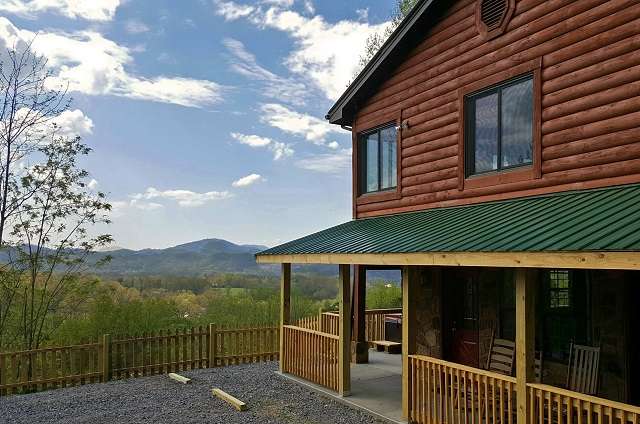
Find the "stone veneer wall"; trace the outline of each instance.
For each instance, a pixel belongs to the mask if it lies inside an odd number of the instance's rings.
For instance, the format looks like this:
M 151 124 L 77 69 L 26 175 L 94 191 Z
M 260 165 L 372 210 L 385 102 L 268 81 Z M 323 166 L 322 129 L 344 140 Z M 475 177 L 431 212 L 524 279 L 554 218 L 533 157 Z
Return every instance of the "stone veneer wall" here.
M 442 358 L 443 353 L 442 346 L 442 304 L 441 300 L 442 296 L 442 268 L 420 268 L 418 275 L 418 286 L 415 291 L 416 295 L 415 305 L 417 313 L 416 339 L 416 345 L 417 353 L 436 358 Z

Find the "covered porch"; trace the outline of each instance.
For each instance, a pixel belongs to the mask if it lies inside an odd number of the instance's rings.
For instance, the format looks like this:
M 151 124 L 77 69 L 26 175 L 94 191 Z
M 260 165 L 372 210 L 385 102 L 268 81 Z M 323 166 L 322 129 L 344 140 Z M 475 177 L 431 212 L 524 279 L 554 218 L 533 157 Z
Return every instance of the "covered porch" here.
M 350 362 L 362 354 L 358 337 L 351 341 L 359 326 L 352 300 L 357 304 L 361 289 L 350 265 L 356 265 L 356 276 L 364 266 L 402 267 L 402 355 L 401 391 L 402 415 L 408 422 L 425 423 L 640 423 L 639 337 L 637 300 L 640 263 L 640 212 L 638 187 L 630 187 L 567 193 L 354 221 L 284 245 L 257 256 L 261 263 L 282 263 L 282 306 L 281 371 L 311 381 L 345 397 L 352 395 L 355 383 Z M 338 264 L 340 269 L 339 314 L 337 334 L 303 328 L 290 323 L 289 302 L 291 263 L 315 263 Z M 496 339 L 511 341 L 512 363 L 490 367 L 490 357 Z M 577 346 L 593 349 L 576 358 Z

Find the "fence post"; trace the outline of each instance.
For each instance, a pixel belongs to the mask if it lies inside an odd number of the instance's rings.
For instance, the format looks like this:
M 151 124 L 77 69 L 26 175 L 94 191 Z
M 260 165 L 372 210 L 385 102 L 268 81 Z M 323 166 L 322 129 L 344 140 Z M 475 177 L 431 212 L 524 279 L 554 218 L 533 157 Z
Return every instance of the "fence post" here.
M 111 337 L 108 333 L 102 336 L 102 378 L 103 382 L 108 382 L 111 378 Z
M 209 362 L 209 368 L 212 368 L 216 366 L 216 357 L 217 343 L 216 324 L 209 324 L 209 356 L 208 354 Z

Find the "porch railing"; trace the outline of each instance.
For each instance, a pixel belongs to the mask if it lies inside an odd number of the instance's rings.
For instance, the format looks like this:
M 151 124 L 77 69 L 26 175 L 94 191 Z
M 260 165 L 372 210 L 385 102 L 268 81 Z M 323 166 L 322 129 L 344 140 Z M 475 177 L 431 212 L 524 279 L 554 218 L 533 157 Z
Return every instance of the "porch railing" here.
M 437 424 L 441 423 L 456 424 L 496 424 L 513 424 L 516 420 L 516 379 L 511 377 L 420 355 L 409 355 L 409 421 L 422 424 Z
M 393 314 L 401 314 L 403 309 L 399 308 L 400 309 L 377 309 L 365 311 L 365 341 L 372 342 L 378 340 L 386 340 L 386 329 L 385 324 L 387 316 Z
M 527 390 L 531 413 L 528 420 L 528 424 L 548 423 L 569 424 L 589 424 L 593 423 L 604 424 L 640 424 L 640 408 L 625 404 L 578 393 L 560 388 L 539 384 L 527 384 Z
M 388 315 L 402 313 L 402 308 L 396 309 L 374 309 L 365 311 L 365 340 L 370 342 L 378 340 L 386 340 L 385 320 Z M 338 335 L 339 321 L 339 314 L 335 312 L 323 312 L 318 316 L 308 317 L 297 320 L 296 325 L 300 327 L 335 335 Z
M 335 391 L 338 391 L 338 361 L 339 337 L 334 335 L 291 325 L 287 325 L 283 327 L 284 349 L 282 360 L 282 372 L 292 374 Z
M 339 314 L 334 312 L 325 312 L 320 315 L 319 319 L 320 325 L 319 331 L 330 334 L 334 335 L 338 335 L 339 329 Z

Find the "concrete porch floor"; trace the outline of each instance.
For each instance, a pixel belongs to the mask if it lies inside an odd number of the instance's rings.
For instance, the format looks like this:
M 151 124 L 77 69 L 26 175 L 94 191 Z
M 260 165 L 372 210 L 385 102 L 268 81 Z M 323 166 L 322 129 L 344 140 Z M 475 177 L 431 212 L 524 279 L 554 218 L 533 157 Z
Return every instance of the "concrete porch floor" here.
M 377 417 L 393 423 L 404 423 L 408 422 L 402 418 L 402 375 L 401 355 L 395 355 L 369 350 L 369 364 L 351 364 L 351 395 L 347 397 L 342 397 L 325 388 L 294 376 L 286 374 L 284 376 L 312 389 L 320 392 L 350 406 L 363 410 Z

